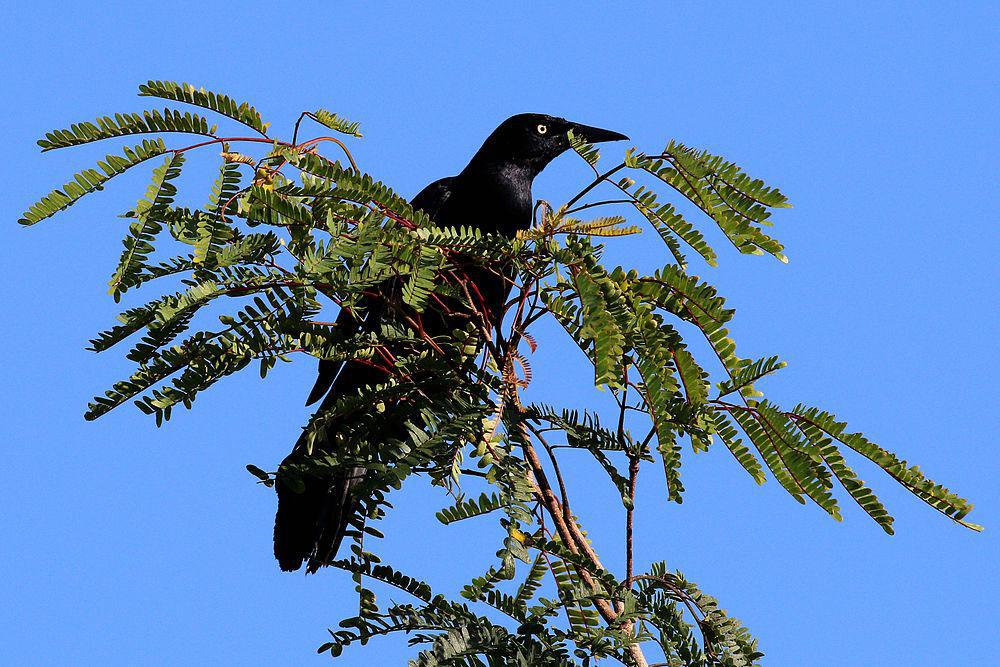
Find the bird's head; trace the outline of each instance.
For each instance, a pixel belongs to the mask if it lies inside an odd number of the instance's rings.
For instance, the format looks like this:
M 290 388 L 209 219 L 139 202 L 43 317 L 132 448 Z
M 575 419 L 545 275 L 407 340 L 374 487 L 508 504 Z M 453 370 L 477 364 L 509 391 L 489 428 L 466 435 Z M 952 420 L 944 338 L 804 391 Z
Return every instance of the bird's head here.
M 539 173 L 549 162 L 570 148 L 568 133 L 572 131 L 574 135 L 590 143 L 624 140 L 629 138 L 620 133 L 575 122 L 545 114 L 526 113 L 513 116 L 502 122 L 487 139 L 473 160 L 492 163 L 512 163 L 526 166 L 535 174 Z

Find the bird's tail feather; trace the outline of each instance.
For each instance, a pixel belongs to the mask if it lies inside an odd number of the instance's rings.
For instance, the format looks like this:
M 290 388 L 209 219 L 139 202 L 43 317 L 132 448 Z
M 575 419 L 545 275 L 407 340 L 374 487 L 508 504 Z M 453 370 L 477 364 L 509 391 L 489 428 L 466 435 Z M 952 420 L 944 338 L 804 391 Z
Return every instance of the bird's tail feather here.
M 364 478 L 366 471 L 362 466 L 341 472 L 331 478 L 304 476 L 298 489 L 282 480 L 280 473 L 277 486 L 278 504 L 274 534 L 274 551 L 280 567 L 283 571 L 296 571 L 305 563 L 307 573 L 313 573 L 334 559 L 349 527 L 358 510 L 358 501 L 350 495 L 351 489 Z
M 320 474 L 296 470 L 298 464 L 304 463 L 310 458 L 304 432 L 290 454 L 284 460 L 278 470 L 276 487 L 278 502 L 274 533 L 274 552 L 282 571 L 296 571 L 305 563 L 307 572 L 313 573 L 336 557 L 337 552 L 352 521 L 357 515 L 360 503 L 352 494 L 352 490 L 365 478 L 367 472 L 364 467 L 345 468 L 332 474 Z M 384 374 L 368 365 L 348 362 L 335 376 L 335 382 L 321 405 L 320 410 L 328 409 L 345 393 L 384 381 Z M 326 424 L 324 440 L 313 445 L 319 451 L 332 451 L 334 436 L 343 425 L 343 417 Z

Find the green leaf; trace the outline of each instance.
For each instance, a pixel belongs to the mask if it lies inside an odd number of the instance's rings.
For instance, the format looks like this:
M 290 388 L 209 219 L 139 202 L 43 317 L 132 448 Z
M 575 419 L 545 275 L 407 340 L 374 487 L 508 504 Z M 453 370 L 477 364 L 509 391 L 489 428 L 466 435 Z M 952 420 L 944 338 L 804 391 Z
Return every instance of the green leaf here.
M 515 604 L 523 606 L 528 604 L 533 598 L 536 592 L 541 585 L 544 577 L 548 571 L 548 567 L 544 553 L 539 553 L 534 560 L 524 580 L 518 589 L 514 599 Z
M 746 397 L 752 397 L 760 394 L 753 389 L 753 384 L 761 378 L 785 367 L 786 363 L 779 360 L 777 356 L 771 356 L 752 362 L 748 360 L 741 360 L 731 378 L 718 384 L 719 394 L 718 399 L 737 390 Z
M 838 480 L 860 507 L 890 535 L 894 533 L 892 526 L 893 518 L 872 491 L 855 474 L 848 465 L 832 439 L 816 426 L 808 421 L 793 417 L 793 422 L 812 443 L 817 449 Z
M 95 169 L 87 169 L 75 175 L 73 179 L 61 188 L 53 191 L 31 206 L 18 221 L 21 225 L 33 225 L 67 208 L 89 193 L 103 189 L 105 183 L 112 178 L 145 161 L 165 153 L 166 149 L 161 139 L 144 140 L 140 145 L 124 148 L 124 156 L 108 154 L 104 160 L 98 162 L 99 171 Z
M 717 256 L 714 250 L 707 242 L 699 230 L 681 216 L 671 203 L 658 203 L 656 194 L 640 186 L 633 191 L 623 187 L 624 191 L 632 197 L 632 205 L 647 219 L 670 249 L 681 266 L 686 265 L 682 255 L 675 251 L 676 243 L 674 236 L 682 240 L 704 258 L 710 266 L 717 266 Z
M 803 438 L 799 430 L 795 428 L 789 417 L 767 401 L 761 401 L 750 404 L 756 411 L 757 420 L 768 434 L 769 439 L 782 463 L 794 480 L 796 485 L 816 503 L 838 521 L 842 520 L 838 503 L 830 491 L 829 474 L 823 466 L 823 459 L 811 442 Z
M 502 508 L 505 504 L 501 497 L 495 493 L 488 496 L 484 493 L 477 499 L 472 499 L 457 503 L 453 506 L 443 509 L 435 514 L 438 520 L 445 525 L 495 511 Z
M 380 564 L 375 564 L 369 561 L 360 562 L 356 560 L 339 560 L 331 562 L 332 566 L 357 574 L 377 580 L 406 592 L 423 601 L 430 601 L 433 597 L 432 589 L 429 585 L 422 581 L 398 571 L 388 565 Z
M 794 419 L 812 425 L 875 463 L 904 487 L 928 504 L 955 521 L 972 530 L 981 531 L 983 526 L 962 520 L 972 510 L 972 504 L 924 476 L 917 466 L 910 466 L 903 460 L 872 442 L 859 433 L 848 433 L 846 423 L 837 421 L 833 415 L 818 409 L 799 405 L 792 409 L 791 413 Z
M 341 117 L 334 113 L 323 109 L 317 109 L 312 116 L 316 121 L 329 128 L 338 132 L 359 138 L 363 136 L 359 131 L 360 123 L 351 121 Z
M 578 335 L 591 342 L 595 369 L 595 385 L 621 386 L 623 368 L 622 359 L 627 342 L 624 329 L 630 319 L 625 297 L 621 290 L 592 256 L 583 255 L 587 246 L 579 242 L 570 244 L 567 249 L 580 257 L 582 261 L 576 262 L 571 267 L 572 282 L 580 301 L 581 327 Z
M 769 432 L 763 428 L 755 413 L 749 409 L 745 410 L 733 409 L 729 413 L 748 437 L 760 454 L 768 468 L 786 491 L 799 503 L 806 504 L 803 490 L 790 472 Z
M 680 404 L 683 400 L 673 361 L 674 350 L 681 345 L 680 335 L 647 307 L 640 303 L 634 305 L 633 342 L 637 358 L 636 367 L 642 378 L 641 390 L 657 439 L 657 450 L 661 456 L 667 483 L 668 500 L 681 503 L 684 488 L 680 478 L 681 448 L 677 442 L 678 420 L 683 420 L 687 413 Z
M 575 136 L 573 132 L 569 130 L 568 135 L 571 148 L 592 167 L 596 167 L 600 158 L 600 154 L 598 149 L 583 138 Z
M 412 270 L 403 286 L 402 297 L 404 302 L 418 312 L 423 312 L 426 308 L 430 294 L 436 289 L 435 280 L 438 270 L 441 266 L 443 258 L 436 249 L 420 244 L 417 257 L 417 264 Z
M 754 254 L 768 253 L 787 263 L 781 244 L 761 231 L 761 226 L 769 225 L 770 209 L 788 207 L 787 198 L 774 188 L 768 188 L 762 181 L 750 178 L 738 166 L 706 151 L 698 151 L 671 140 L 660 156 L 635 156 L 626 162 L 628 166 L 646 171 L 678 191 L 700 208 L 716 222 L 736 248 L 745 253 Z
M 265 136 L 270 123 L 264 123 L 256 109 L 245 102 L 239 103 L 227 96 L 209 91 L 204 88 L 195 88 L 192 84 L 167 81 L 161 81 L 151 80 L 139 87 L 139 96 L 151 96 L 194 105 L 209 109 L 239 122 Z
M 733 455 L 736 459 L 758 484 L 763 484 L 767 479 L 760 463 L 750 450 L 742 442 L 737 431 L 728 420 L 726 414 L 722 411 L 713 411 L 712 416 L 716 426 L 715 432 Z
M 239 165 L 231 163 L 221 163 L 219 174 L 213 185 L 209 201 L 204 212 L 199 212 L 195 217 L 194 263 L 204 265 L 216 262 L 225 242 L 233 238 L 234 231 L 227 221 L 226 213 L 232 214 L 236 207 L 231 203 L 240 191 L 241 177 Z
M 91 122 L 84 122 L 72 125 L 68 128 L 51 131 L 37 142 L 43 152 L 56 149 L 79 145 L 116 137 L 155 133 L 183 133 L 215 137 L 216 125 L 210 125 L 207 119 L 199 115 L 165 108 L 164 111 L 150 110 L 139 113 L 114 114 L 114 117 L 102 116 Z
M 159 219 L 172 203 L 177 191 L 172 182 L 180 175 L 184 160 L 183 154 L 170 153 L 162 165 L 154 170 L 152 181 L 147 190 L 145 198 L 139 200 L 131 213 L 136 219 L 129 227 L 129 232 L 123 241 L 124 249 L 117 268 L 109 283 L 109 291 L 118 302 L 122 293 L 139 284 L 149 256 L 153 252 L 156 235 L 163 229 Z

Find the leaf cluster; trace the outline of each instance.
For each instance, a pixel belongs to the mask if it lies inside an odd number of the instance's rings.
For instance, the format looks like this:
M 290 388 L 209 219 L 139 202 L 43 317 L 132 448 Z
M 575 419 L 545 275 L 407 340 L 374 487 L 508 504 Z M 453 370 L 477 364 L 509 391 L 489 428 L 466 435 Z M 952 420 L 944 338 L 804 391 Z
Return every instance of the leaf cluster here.
M 787 410 L 767 399 L 757 386 L 785 367 L 777 356 L 740 357 L 728 329 L 735 312 L 711 284 L 689 271 L 686 248 L 713 266 L 721 258 L 694 221 L 685 220 L 670 197 L 681 197 L 697 206 L 739 252 L 785 258 L 782 245 L 766 233 L 773 210 L 788 207 L 785 196 L 721 157 L 671 141 L 655 156 L 629 151 L 620 164 L 598 172 L 599 152 L 575 136 L 570 142 L 595 177 L 577 196 L 557 208 L 542 202 L 538 224 L 511 240 L 473 228 L 440 228 L 385 184 L 358 168 L 346 144 L 332 136 L 299 141 L 300 123 L 307 118 L 350 139 L 360 137 L 359 124 L 324 109 L 301 114 L 291 142 L 273 138 L 259 112 L 247 103 L 184 83 L 149 81 L 139 94 L 199 108 L 253 134 L 229 137 L 202 115 L 176 108 L 102 117 L 48 133 L 38 144 L 44 151 L 135 135 L 157 135 L 107 157 L 31 205 L 19 221 L 30 226 L 68 208 L 121 174 L 159 157 L 144 196 L 124 214 L 123 251 L 108 284 L 116 301 L 163 284 L 160 294 L 129 306 L 90 343 L 96 353 L 123 346 L 135 369 L 91 401 L 85 417 L 93 420 L 130 401 L 161 424 L 224 378 L 255 365 L 262 379 L 278 364 L 299 356 L 369 364 L 383 371 L 386 381 L 340 395 L 312 417 L 302 433 L 308 454 L 292 470 L 295 476 L 332 476 L 359 465 L 369 472 L 356 488 L 361 507 L 352 521 L 351 557 L 329 563 L 355 578 L 360 608 L 319 649 L 334 656 L 375 637 L 402 631 L 419 650 L 412 665 L 589 665 L 604 657 L 635 665 L 640 646 L 655 646 L 670 665 L 752 665 L 763 656 L 747 630 L 681 574 L 658 562 L 642 573 L 629 572 L 616 576 L 601 565 L 571 504 L 557 460 L 563 450 L 587 451 L 607 474 L 631 526 L 637 475 L 655 462 L 665 472 L 667 501 L 683 501 L 682 459 L 720 443 L 758 485 L 771 476 L 799 503 L 812 503 L 840 521 L 839 494 L 846 494 L 888 533 L 893 517 L 848 464 L 848 456 L 865 459 L 936 510 L 968 527 L 969 503 L 822 409 L 799 405 Z M 445 525 L 492 515 L 497 520 L 498 548 L 485 571 L 462 588 L 460 602 L 433 593 L 427 584 L 382 562 L 367 538 L 380 538 L 376 522 L 392 509 L 389 496 L 413 476 L 424 476 L 453 498 L 436 516 Z M 595 386 L 606 389 L 619 409 L 613 418 L 567 406 L 521 405 L 518 392 L 531 381 L 532 324 L 553 317 L 593 368 Z M 641 233 L 648 227 L 664 242 L 671 261 L 647 276 L 629 267 L 606 267 L 598 239 Z M 218 174 L 199 208 L 178 205 L 178 180 L 191 155 L 217 151 Z M 485 272 L 508 266 L 512 292 L 505 325 L 489 321 L 468 267 Z M 380 607 L 369 582 L 398 589 L 417 600 Z M 380 324 L 356 329 L 335 326 L 324 313 L 331 309 Z M 589 219 L 573 216 L 595 207 L 616 207 L 620 212 Z M 317 447 L 336 419 L 336 447 Z M 446 335 L 427 333 L 430 319 L 444 319 Z M 263 484 L 273 486 L 273 473 L 247 466 Z M 179 134 L 194 135 L 196 143 L 167 146 Z M 334 144 L 348 165 L 319 151 Z M 614 199 L 596 199 L 606 189 Z

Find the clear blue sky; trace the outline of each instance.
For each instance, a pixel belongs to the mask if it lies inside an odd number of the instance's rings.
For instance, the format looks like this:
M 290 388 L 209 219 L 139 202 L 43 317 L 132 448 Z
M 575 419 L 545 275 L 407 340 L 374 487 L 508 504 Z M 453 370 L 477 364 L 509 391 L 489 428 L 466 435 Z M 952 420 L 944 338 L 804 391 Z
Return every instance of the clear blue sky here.
M 118 311 L 104 289 L 118 256 L 123 223 L 113 216 L 138 197 L 144 177 L 123 179 L 61 217 L 26 231 L 14 224 L 22 208 L 104 152 L 85 148 L 41 156 L 33 143 L 43 132 L 104 113 L 145 108 L 133 91 L 148 78 L 186 80 L 250 100 L 279 128 L 288 129 L 300 110 L 326 106 L 362 121 L 366 137 L 357 152 L 364 165 L 406 195 L 461 166 L 497 122 L 514 112 L 541 111 L 622 130 L 647 150 L 674 138 L 723 153 L 787 192 L 796 207 L 777 216 L 791 264 L 722 252 L 720 269 L 693 268 L 717 283 L 738 310 L 734 333 L 745 355 L 781 354 L 790 368 L 763 386 L 778 401 L 820 403 L 978 504 L 970 519 L 988 525 L 982 536 L 964 530 L 907 495 L 872 466 L 854 461 L 897 517 L 897 536 L 889 538 L 848 501 L 843 524 L 791 500 L 773 480 L 759 489 L 721 448 L 685 461 L 687 493 L 683 506 L 665 504 L 661 476 L 652 468 L 640 482 L 639 559 L 664 558 L 716 596 L 760 638 L 768 666 L 987 665 L 995 642 L 998 605 L 997 318 L 998 3 L 976 3 L 716 3 L 717 8 L 652 2 L 614 11 L 607 3 L 515 3 L 502 10 L 475 10 L 476 3 L 364 3 L 363 9 L 319 3 L 185 3 L 92 3 L 89 7 L 36 1 L 8 7 L 2 26 L 5 149 L 1 227 L 7 278 L 3 284 L 3 482 L 0 486 L 0 662 L 7 664 L 324 664 L 312 651 L 355 605 L 350 583 L 339 573 L 280 575 L 270 553 L 273 497 L 243 470 L 247 462 L 273 470 L 303 422 L 313 363 L 296 363 L 263 383 L 251 374 L 227 382 L 161 429 L 129 407 L 91 424 L 81 418 L 87 400 L 128 369 L 116 351 L 97 357 L 82 347 Z M 430 514 L 446 500 L 415 484 L 398 496 L 382 550 L 444 590 L 455 590 L 473 555 L 488 558 L 495 548 L 493 523 L 444 530 Z M 534 397 L 581 406 L 601 405 L 584 372 L 568 372 L 551 343 L 537 360 Z M 609 490 L 597 488 L 575 502 L 598 546 L 615 566 L 622 522 Z M 558 200 L 586 175 L 579 162 L 566 156 L 537 181 L 535 195 Z M 389 640 L 346 654 L 341 665 L 404 664 L 405 643 Z M 609 258 L 649 267 L 662 262 L 656 237 L 612 250 Z

